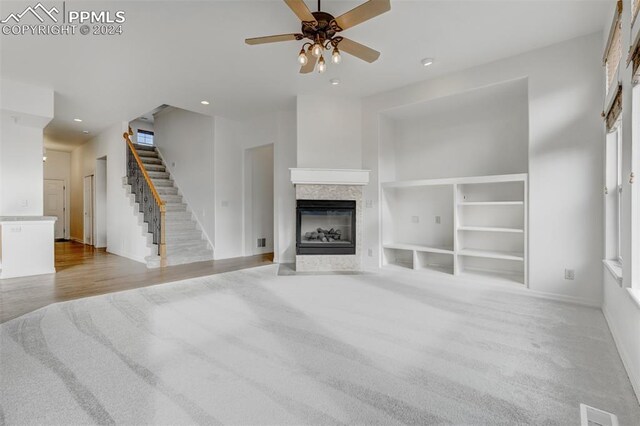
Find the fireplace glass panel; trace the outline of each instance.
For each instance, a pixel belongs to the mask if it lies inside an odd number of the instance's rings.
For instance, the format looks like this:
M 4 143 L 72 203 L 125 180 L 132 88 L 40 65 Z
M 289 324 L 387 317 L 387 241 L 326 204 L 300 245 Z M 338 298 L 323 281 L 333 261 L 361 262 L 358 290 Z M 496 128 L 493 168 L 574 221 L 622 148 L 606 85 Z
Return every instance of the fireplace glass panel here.
M 301 241 L 307 244 L 325 244 L 329 243 L 340 244 L 352 244 L 352 239 L 353 231 L 351 226 L 353 214 L 353 211 L 337 210 L 310 210 L 301 210 Z
M 356 210 L 356 202 L 351 200 L 297 200 L 297 254 L 355 254 L 356 224 L 355 216 Z

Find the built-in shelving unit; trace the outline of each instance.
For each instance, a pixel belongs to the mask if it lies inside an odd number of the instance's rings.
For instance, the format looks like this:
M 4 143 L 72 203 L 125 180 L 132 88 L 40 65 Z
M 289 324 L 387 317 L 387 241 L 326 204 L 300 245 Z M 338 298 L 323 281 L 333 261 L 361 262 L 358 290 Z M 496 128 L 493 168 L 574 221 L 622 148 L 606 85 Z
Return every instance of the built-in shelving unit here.
M 421 269 L 473 278 L 513 282 L 527 285 L 528 266 L 527 251 L 528 220 L 527 213 L 527 174 L 514 174 L 473 177 L 387 182 L 382 184 L 382 264 L 387 265 L 392 264 L 413 269 Z

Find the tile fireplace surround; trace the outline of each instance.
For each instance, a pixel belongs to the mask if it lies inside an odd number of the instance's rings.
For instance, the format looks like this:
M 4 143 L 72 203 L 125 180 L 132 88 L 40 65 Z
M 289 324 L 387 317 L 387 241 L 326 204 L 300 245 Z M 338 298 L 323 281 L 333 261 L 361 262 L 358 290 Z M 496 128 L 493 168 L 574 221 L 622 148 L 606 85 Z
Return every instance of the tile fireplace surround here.
M 291 181 L 295 186 L 296 200 L 356 200 L 356 255 L 296 255 L 296 271 L 304 272 L 357 271 L 361 270 L 363 210 L 363 186 L 369 183 L 369 170 L 337 169 L 307 169 L 297 168 L 291 169 Z

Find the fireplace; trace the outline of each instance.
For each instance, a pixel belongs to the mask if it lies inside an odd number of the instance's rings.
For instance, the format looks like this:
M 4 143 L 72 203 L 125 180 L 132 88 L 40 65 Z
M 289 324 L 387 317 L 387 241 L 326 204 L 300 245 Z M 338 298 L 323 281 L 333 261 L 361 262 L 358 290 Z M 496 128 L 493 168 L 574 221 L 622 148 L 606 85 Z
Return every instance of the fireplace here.
M 297 204 L 297 230 L 296 245 L 297 255 L 354 255 L 356 251 L 356 200 L 302 200 L 298 199 Z

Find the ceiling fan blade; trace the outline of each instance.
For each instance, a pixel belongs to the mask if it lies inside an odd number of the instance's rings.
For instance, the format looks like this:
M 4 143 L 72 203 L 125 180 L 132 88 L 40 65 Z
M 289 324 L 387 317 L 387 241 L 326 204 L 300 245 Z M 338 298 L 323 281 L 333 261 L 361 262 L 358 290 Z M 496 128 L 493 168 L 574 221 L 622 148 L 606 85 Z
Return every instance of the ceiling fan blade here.
M 305 74 L 313 72 L 317 63 L 318 59 L 309 52 L 306 53 L 308 60 L 307 64 L 301 67 L 300 72 L 301 74 Z
M 371 63 L 377 60 L 381 53 L 377 51 L 366 46 L 349 39 L 343 38 L 338 45 L 339 50 L 348 53 L 361 59 L 367 62 Z
M 336 18 L 335 21 L 342 31 L 389 11 L 391 7 L 390 0 L 368 0 L 368 1 Z
M 245 43 L 251 45 L 255 45 L 269 43 L 300 40 L 303 38 L 302 34 L 283 34 L 279 35 L 276 35 L 260 37 L 250 38 L 245 39 Z
M 298 17 L 301 21 L 306 22 L 311 22 L 317 25 L 317 21 L 303 0 L 283 0 L 287 5 Z

